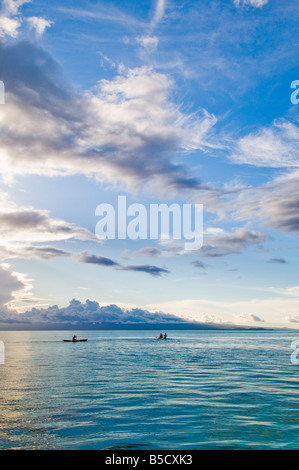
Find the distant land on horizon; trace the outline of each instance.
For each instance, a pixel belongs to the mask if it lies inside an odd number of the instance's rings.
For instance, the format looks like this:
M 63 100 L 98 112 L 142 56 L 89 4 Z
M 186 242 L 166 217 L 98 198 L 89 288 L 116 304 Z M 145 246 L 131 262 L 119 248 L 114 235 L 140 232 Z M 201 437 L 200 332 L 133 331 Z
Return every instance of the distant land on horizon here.
M 104 331 L 115 330 L 155 330 L 159 331 L 184 330 L 200 330 L 251 331 L 296 331 L 284 327 L 280 328 L 260 327 L 248 326 L 195 323 L 190 323 L 186 322 L 186 323 L 125 323 L 114 323 L 90 324 L 84 323 L 70 324 L 51 324 L 45 323 L 37 324 L 19 323 L 15 324 L 9 323 L 0 323 L 0 331 L 78 331 L 80 330 L 89 331 L 106 330 Z
M 267 326 L 219 322 L 215 321 L 197 321 L 193 319 L 187 319 L 177 315 L 161 312 L 150 312 L 142 308 L 136 308 L 126 309 L 114 304 L 106 305 L 101 305 L 95 301 L 86 300 L 84 303 L 73 298 L 66 307 L 59 307 L 55 305 L 45 308 L 34 308 L 23 313 L 18 313 L 12 310 L 0 311 L 0 330 L 7 331 L 36 331 L 40 330 L 47 331 L 72 330 L 151 330 L 215 330 L 238 331 L 275 331 L 280 330 L 295 331 L 285 327 Z

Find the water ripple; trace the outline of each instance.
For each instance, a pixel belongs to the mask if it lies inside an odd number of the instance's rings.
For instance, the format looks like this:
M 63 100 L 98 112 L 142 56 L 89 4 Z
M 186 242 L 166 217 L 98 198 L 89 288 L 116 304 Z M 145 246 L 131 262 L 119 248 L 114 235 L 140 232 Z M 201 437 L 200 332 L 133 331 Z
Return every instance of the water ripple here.
M 6 364 L 0 367 L 1 390 L 0 405 L 0 449 L 7 449 L 236 449 L 297 449 L 299 444 L 299 412 L 298 366 L 290 364 L 290 344 L 295 339 L 294 334 L 285 332 L 241 332 L 177 331 L 169 332 L 170 341 L 156 341 L 155 334 L 148 331 L 107 332 L 91 331 L 83 334 L 89 338 L 88 343 L 68 344 L 61 342 L 66 332 L 3 332 L 1 339 L 5 342 Z

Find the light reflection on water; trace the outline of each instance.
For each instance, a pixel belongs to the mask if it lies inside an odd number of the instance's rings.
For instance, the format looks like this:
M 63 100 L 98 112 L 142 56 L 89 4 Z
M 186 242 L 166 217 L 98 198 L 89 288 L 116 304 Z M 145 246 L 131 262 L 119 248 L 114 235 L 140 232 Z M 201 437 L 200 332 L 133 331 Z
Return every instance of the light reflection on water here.
M 70 335 L 65 331 L 49 332 L 1 332 L 0 338 L 5 344 L 5 365 L 0 366 L 1 393 L 0 398 L 0 449 L 7 449 L 258 449 L 297 449 L 299 444 L 299 418 L 298 367 L 290 363 L 291 344 L 297 333 L 275 332 L 171 331 L 167 342 L 154 339 L 159 332 L 151 331 L 100 331 L 76 332 L 77 336 L 88 337 L 87 343 L 63 343 L 62 339 Z

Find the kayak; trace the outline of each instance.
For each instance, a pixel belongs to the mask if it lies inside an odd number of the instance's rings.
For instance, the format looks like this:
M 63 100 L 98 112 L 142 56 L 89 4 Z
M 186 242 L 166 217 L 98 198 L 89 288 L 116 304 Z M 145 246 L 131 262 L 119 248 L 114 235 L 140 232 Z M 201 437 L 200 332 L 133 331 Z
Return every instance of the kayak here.
M 73 340 L 69 340 L 63 339 L 63 342 L 83 342 L 87 341 L 87 339 L 83 339 Z

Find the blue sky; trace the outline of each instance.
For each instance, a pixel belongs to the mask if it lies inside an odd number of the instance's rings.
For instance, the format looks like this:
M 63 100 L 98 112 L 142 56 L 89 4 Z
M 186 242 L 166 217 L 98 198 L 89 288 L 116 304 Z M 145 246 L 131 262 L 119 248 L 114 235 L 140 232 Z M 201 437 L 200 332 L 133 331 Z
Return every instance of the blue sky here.
M 150 1 L 86 1 L 2 0 L 0 16 L 0 79 L 5 83 L 5 105 L 0 105 L 0 207 L 1 229 L 0 302 L 5 318 L 39 313 L 54 305 L 64 309 L 74 297 L 84 304 L 87 298 L 103 306 L 114 304 L 125 309 L 139 308 L 151 312 L 159 311 L 202 322 L 260 326 L 280 326 L 296 328 L 299 322 L 298 237 L 299 230 L 298 107 L 291 103 L 291 83 L 299 78 L 297 25 L 299 13 L 296 2 L 272 0 Z M 204 204 L 204 243 L 200 250 L 186 252 L 176 240 L 108 240 L 101 242 L 95 237 L 95 209 L 101 202 L 116 206 L 119 195 L 126 195 L 128 204 Z

